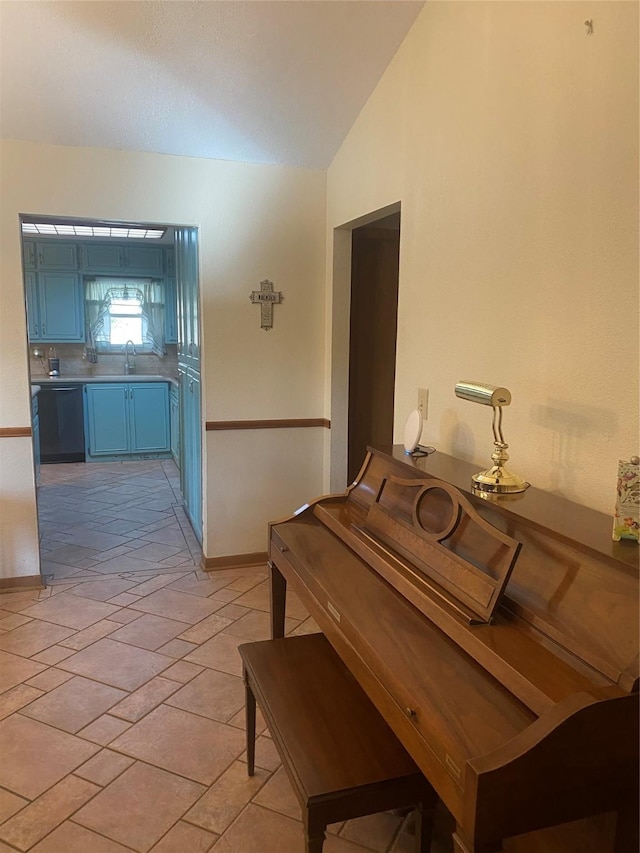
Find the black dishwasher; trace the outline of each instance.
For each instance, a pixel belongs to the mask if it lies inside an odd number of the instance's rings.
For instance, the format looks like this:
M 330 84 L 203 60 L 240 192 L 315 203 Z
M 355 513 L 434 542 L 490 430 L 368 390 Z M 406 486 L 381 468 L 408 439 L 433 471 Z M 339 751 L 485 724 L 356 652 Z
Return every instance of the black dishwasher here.
M 83 385 L 65 385 L 42 386 L 38 396 L 38 408 L 40 428 L 40 451 L 42 463 L 85 462 L 84 418 L 83 407 Z

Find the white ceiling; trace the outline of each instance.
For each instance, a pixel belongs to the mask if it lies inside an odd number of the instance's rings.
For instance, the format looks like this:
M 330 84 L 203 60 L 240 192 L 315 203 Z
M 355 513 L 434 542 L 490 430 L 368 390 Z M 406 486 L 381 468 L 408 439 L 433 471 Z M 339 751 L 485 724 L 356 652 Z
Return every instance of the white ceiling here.
M 316 168 L 326 168 L 424 4 L 408 0 L 188 0 L 83 0 L 0 0 L 0 133 L 3 137 L 63 145 L 101 147 Z

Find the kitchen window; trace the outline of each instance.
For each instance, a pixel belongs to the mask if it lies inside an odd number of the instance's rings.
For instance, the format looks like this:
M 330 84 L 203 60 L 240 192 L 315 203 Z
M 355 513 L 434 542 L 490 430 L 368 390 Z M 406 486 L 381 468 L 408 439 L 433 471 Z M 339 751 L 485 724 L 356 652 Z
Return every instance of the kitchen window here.
M 165 351 L 164 336 L 164 287 L 161 283 L 152 279 L 121 279 L 98 276 L 85 282 L 86 347 L 98 353 L 123 353 L 127 341 L 132 341 L 139 353 L 154 353 L 162 357 Z

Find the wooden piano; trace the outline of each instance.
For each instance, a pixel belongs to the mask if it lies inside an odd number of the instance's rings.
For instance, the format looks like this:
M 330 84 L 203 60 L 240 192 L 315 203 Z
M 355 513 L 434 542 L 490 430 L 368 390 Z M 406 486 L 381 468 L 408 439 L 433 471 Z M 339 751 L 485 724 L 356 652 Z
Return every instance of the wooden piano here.
M 345 494 L 323 497 L 301 508 L 294 516 L 268 526 L 273 637 L 283 636 L 287 583 L 294 590 L 440 796 L 456 823 L 453 841 L 455 853 L 492 853 L 499 850 L 544 853 L 638 853 L 638 548 L 635 543 L 611 541 L 611 518 L 532 487 L 516 498 L 483 499 L 470 490 L 475 466 L 439 453 L 417 460 L 398 447 L 369 451 L 359 476 Z

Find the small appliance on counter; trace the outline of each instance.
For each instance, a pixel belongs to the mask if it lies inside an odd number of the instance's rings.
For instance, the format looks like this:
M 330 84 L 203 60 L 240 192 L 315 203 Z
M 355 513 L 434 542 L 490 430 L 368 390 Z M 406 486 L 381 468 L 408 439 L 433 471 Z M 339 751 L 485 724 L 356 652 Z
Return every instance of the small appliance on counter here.
M 56 377 L 60 376 L 60 362 L 57 356 L 56 351 L 54 347 L 50 347 L 48 355 L 48 370 L 47 372 L 49 377 Z

